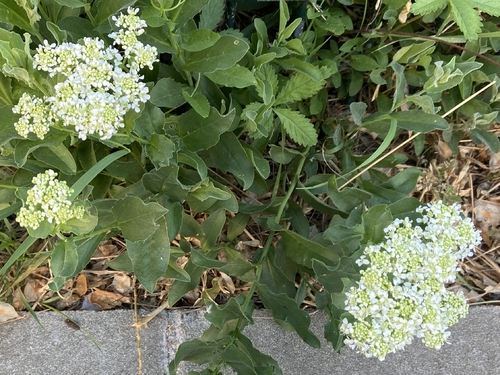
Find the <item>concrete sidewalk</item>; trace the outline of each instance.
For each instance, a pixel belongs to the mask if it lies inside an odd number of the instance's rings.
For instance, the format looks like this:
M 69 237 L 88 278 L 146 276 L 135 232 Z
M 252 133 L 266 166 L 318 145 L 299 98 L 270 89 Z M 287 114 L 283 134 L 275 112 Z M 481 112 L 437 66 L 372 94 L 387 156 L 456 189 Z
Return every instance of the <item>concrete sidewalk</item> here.
M 322 348 L 316 351 L 303 343 L 297 334 L 283 331 L 265 312 L 256 312 L 255 325 L 248 327 L 245 333 L 261 351 L 274 357 L 279 363 L 285 375 L 449 375 L 500 374 L 500 307 L 471 307 L 468 317 L 451 328 L 451 345 L 447 345 L 439 351 L 427 348 L 417 340 L 405 351 L 389 355 L 383 363 L 374 358 L 368 359 L 345 348 L 342 355 L 337 355 L 326 342 L 322 341 Z M 0 374 L 19 375 L 33 374 L 56 375 L 138 374 L 137 344 L 132 311 L 119 310 L 105 312 L 71 311 L 66 313 L 80 323 L 83 330 L 75 330 L 65 324 L 63 316 L 53 312 L 38 313 L 43 328 L 31 317 L 0 326 Z M 185 340 L 199 336 L 208 325 L 201 311 L 176 310 L 164 312 L 150 322 L 147 328 L 141 330 L 144 375 L 155 375 L 168 374 L 168 363 L 173 359 L 177 346 Z M 312 317 L 312 331 L 322 338 L 324 317 L 315 313 Z M 177 374 L 185 374 L 194 367 L 184 362 Z M 84 331 L 94 338 L 100 349 L 85 335 Z

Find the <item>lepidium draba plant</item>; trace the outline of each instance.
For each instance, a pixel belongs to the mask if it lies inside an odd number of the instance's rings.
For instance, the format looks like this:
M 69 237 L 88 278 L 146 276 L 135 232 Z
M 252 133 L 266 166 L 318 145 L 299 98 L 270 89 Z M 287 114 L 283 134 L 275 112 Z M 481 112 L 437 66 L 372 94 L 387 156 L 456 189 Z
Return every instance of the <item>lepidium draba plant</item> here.
M 130 110 L 140 112 L 140 103 L 145 103 L 149 98 L 148 89 L 138 71 L 145 67 L 153 68 L 152 64 L 158 60 L 156 47 L 145 45 L 136 38 L 144 33 L 145 22 L 136 15 L 139 9 L 128 8 L 128 14 L 112 18 L 119 30 L 108 35 L 123 52 L 112 46 L 105 46 L 104 41 L 98 38 L 85 38 L 79 43 L 50 44 L 45 40 L 43 44 L 37 48 L 37 52 L 34 57 L 34 67 L 47 72 L 59 82 L 53 86 L 53 92 L 41 98 L 28 93 L 22 95 L 17 105 L 13 107 L 13 112 L 22 115 L 15 126 L 19 134 L 26 138 L 31 131 L 42 140 L 52 126 L 60 125 L 74 129 L 80 139 L 85 140 L 89 134 L 95 134 L 103 140 L 111 138 L 119 129 L 124 127 L 124 115 Z
M 361 256 L 357 263 L 368 267 L 361 271 L 361 280 L 346 293 L 346 309 L 354 320 L 344 319 L 340 329 L 347 337 L 345 341 L 347 345 L 369 357 L 374 356 L 383 360 L 387 354 L 403 348 L 412 341 L 415 336 L 421 338 L 427 347 L 440 348 L 446 341 L 450 335 L 448 328 L 467 314 L 468 306 L 464 297 L 446 290 L 445 284 L 454 282 L 458 271 L 457 261 L 473 254 L 474 247 L 480 243 L 481 239 L 480 235 L 469 218 L 463 218 L 460 213 L 460 206 L 456 204 L 448 206 L 441 202 L 420 206 L 417 211 L 423 215 L 414 222 L 407 218 L 403 220 L 397 219 L 385 229 L 385 241 L 380 244 L 367 246 L 364 251 L 366 255 Z

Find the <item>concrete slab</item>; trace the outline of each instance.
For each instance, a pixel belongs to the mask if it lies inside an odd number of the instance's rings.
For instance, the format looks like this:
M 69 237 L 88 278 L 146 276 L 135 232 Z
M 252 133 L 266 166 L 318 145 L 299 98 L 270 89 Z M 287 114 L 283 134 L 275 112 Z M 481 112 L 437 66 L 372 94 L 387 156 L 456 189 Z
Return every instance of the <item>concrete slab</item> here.
M 252 340 L 255 346 L 276 359 L 286 375 L 319 374 L 338 375 L 452 375 L 500 374 L 500 341 L 498 330 L 500 323 L 500 307 L 471 307 L 469 315 L 451 329 L 451 343 L 438 351 L 428 348 L 416 341 L 404 351 L 390 355 L 382 362 L 376 359 L 368 359 L 347 349 L 339 356 L 323 340 L 321 349 L 316 350 L 306 346 L 295 333 L 286 332 L 276 325 L 266 312 L 257 312 L 254 325 L 244 331 Z M 120 374 L 138 374 L 137 344 L 132 311 L 118 310 L 104 312 L 72 311 L 66 313 L 80 323 L 83 330 L 75 330 L 65 324 L 63 315 L 52 312 L 38 313 L 42 328 L 32 317 L 0 326 L 0 374 L 18 375 L 33 374 L 55 375 Z M 168 374 L 168 362 L 172 360 L 178 345 L 185 340 L 198 336 L 209 326 L 201 311 L 177 310 L 164 312 L 148 324 L 148 328 L 141 330 L 141 343 L 143 359 L 143 374 Z M 318 336 L 322 336 L 324 317 L 319 314 L 312 314 L 312 329 Z M 184 375 L 194 367 L 183 363 L 178 373 Z M 94 344 L 86 333 L 94 339 Z

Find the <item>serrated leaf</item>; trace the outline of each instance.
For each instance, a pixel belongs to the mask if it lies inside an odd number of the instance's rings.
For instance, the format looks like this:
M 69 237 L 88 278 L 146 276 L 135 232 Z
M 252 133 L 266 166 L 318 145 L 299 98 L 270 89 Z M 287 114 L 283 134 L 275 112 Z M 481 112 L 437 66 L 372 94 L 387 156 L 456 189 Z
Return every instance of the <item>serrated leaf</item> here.
M 155 232 L 157 227 L 156 220 L 165 214 L 167 210 L 157 203 L 153 202 L 145 204 L 140 198 L 133 196 L 127 196 L 127 197 L 119 200 L 113 205 L 112 210 L 113 215 L 118 227 L 120 228 L 124 237 L 128 240 L 134 242 L 146 240 L 151 235 Z
M 225 0 L 210 0 L 208 4 L 204 6 L 201 12 L 200 16 L 199 29 L 207 29 L 211 30 L 215 29 L 222 19 L 224 14 L 225 8 Z
M 276 99 L 275 104 L 282 104 L 290 102 L 298 101 L 310 98 L 323 88 L 325 81 L 323 80 L 318 81 L 314 80 L 309 76 L 302 73 L 296 73 L 292 75 L 285 85 L 280 91 Z
M 280 119 L 287 133 L 294 141 L 304 146 L 314 146 L 317 142 L 317 134 L 313 124 L 303 115 L 301 113 L 287 109 L 275 108 L 274 111 Z
M 429 13 L 434 12 L 445 7 L 448 3 L 448 1 L 446 0 L 415 0 L 415 2 L 411 7 L 411 12 L 414 14 L 421 15 Z
M 133 266 L 133 270 L 141 284 L 151 293 L 154 291 L 157 281 L 166 271 L 169 265 L 170 253 L 170 244 L 167 227 L 164 220 L 160 220 L 160 223 L 155 232 L 145 240 L 135 242 L 127 241 L 127 250 Z
M 480 15 L 478 11 L 474 8 L 474 4 L 469 0 L 449 0 L 450 5 L 453 16 L 460 29 L 468 40 L 477 40 L 478 36 L 477 34 L 481 32 L 481 28 L 482 24 Z
M 224 35 L 212 46 L 198 52 L 186 53 L 186 63 L 183 68 L 188 71 L 202 73 L 208 73 L 229 68 L 241 60 L 249 49 L 248 43 L 234 36 Z
M 257 84 L 255 78 L 251 71 L 247 68 L 237 64 L 227 69 L 219 70 L 205 74 L 207 78 L 219 85 L 230 87 L 243 88 Z

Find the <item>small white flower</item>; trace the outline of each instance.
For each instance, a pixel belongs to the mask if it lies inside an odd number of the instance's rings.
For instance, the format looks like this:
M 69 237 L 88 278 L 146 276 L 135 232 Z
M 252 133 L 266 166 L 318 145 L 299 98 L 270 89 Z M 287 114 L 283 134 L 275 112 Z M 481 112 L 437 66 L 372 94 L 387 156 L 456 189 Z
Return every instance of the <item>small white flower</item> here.
M 65 181 L 56 180 L 57 173 L 50 169 L 39 174 L 32 179 L 33 186 L 28 192 L 26 201 L 20 210 L 16 220 L 24 227 L 29 227 L 36 230 L 44 220 L 57 225 L 64 223 L 73 218 L 82 218 L 84 214 L 84 210 L 83 206 L 74 206 L 67 198 L 74 192 L 67 185 Z
M 415 226 L 407 217 L 404 221 L 397 219 L 383 231 L 386 233 L 384 244 L 367 246 L 365 253 L 369 258 L 368 263 L 365 255 L 360 258 L 357 263 L 370 266 L 361 272 L 361 279 L 356 287 L 351 288 L 346 295 L 346 309 L 356 320 L 353 324 L 344 319 L 340 327 L 341 332 L 346 335 L 345 344 L 369 357 L 374 356 L 383 360 L 387 354 L 404 348 L 415 336 L 421 338 L 427 347 L 440 348 L 450 335 L 447 329 L 467 314 L 468 306 L 462 295 L 456 295 L 446 290 L 444 284 L 455 281 L 458 261 L 471 254 L 473 250 L 481 241 L 480 232 L 476 231 L 470 219 L 461 217 L 459 205 L 447 206 L 440 202 L 419 207 L 416 211 L 424 215 L 417 222 L 425 227 Z

